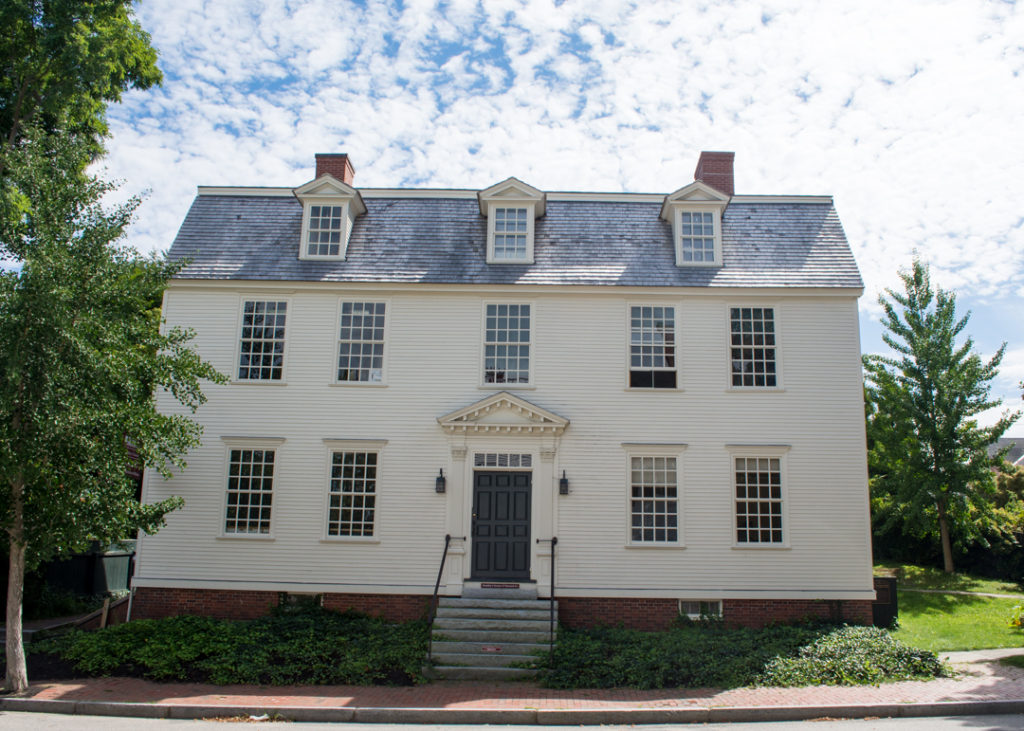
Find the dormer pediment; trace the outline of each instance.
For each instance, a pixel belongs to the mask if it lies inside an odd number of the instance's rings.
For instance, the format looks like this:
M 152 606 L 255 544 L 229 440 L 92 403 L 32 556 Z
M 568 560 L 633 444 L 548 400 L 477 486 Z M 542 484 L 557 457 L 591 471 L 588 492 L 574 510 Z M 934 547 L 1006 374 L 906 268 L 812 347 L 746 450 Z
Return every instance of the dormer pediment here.
M 700 181 L 696 181 L 666 196 L 664 200 L 660 215 L 664 220 L 672 221 L 672 209 L 681 205 L 697 204 L 701 207 L 723 208 L 728 204 L 730 197 Z
M 304 203 L 309 200 L 344 199 L 351 203 L 354 214 L 358 216 L 366 213 L 366 208 L 359 191 L 329 174 L 325 174 L 312 180 L 292 190 L 295 196 Z
M 537 434 L 561 435 L 568 424 L 568 420 L 533 404 L 509 392 L 499 392 L 468 406 L 438 418 L 438 423 L 447 433 L 454 434 L 479 433 L 536 435 Z
M 531 204 L 535 218 L 545 215 L 546 199 L 547 194 L 513 177 L 511 177 L 477 193 L 481 214 L 487 216 L 492 202 L 500 204 L 507 203 Z

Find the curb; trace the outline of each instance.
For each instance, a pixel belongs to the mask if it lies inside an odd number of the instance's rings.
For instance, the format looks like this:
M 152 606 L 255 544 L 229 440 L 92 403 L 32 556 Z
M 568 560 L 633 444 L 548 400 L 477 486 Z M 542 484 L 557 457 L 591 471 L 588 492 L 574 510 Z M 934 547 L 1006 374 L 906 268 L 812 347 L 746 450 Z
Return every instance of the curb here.
M 24 698 L 5 698 L 0 701 L 0 710 L 4 711 L 192 720 L 266 714 L 297 722 L 343 722 L 366 723 L 562 725 L 713 723 L 771 721 L 797 721 L 821 718 L 922 717 L 1024 713 L 1024 700 L 975 701 L 904 704 L 790 706 L 638 709 L 519 709 L 375 708 L 284 706 L 267 707 L 263 706 L 179 705 L 97 701 L 71 701 Z

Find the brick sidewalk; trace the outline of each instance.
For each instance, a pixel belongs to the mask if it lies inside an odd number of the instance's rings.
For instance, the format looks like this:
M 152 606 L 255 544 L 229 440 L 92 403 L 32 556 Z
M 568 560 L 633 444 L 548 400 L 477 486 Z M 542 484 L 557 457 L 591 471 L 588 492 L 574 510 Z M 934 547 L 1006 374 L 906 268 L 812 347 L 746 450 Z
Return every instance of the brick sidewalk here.
M 437 682 L 427 685 L 405 688 L 341 686 L 220 686 L 184 683 L 157 683 L 127 678 L 110 678 L 33 684 L 28 697 L 38 700 L 89 701 L 154 704 L 169 706 L 197 705 L 245 708 L 401 708 L 465 710 L 539 710 L 638 711 L 660 709 L 759 708 L 814 706 L 857 706 L 992 701 L 1024 701 L 1024 670 L 1000 664 L 997 657 L 1023 652 L 1011 650 L 956 653 L 952 658 L 958 677 L 924 682 L 900 682 L 878 686 L 781 688 L 691 689 L 648 691 L 624 689 L 567 691 L 543 689 L 532 683 Z

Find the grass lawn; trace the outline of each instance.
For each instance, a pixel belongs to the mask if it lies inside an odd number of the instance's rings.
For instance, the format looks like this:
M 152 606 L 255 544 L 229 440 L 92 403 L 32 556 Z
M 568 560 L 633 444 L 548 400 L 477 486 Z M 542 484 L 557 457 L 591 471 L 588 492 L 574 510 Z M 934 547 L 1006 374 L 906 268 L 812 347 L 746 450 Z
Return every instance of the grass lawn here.
M 897 571 L 900 589 L 952 590 L 988 593 L 1024 595 L 1024 589 L 1019 583 L 977 577 L 962 573 L 947 574 L 940 569 L 892 562 L 881 562 L 875 565 L 876 573 L 884 569 Z
M 985 579 L 965 574 L 947 574 L 937 569 L 892 563 L 875 566 L 899 570 L 899 628 L 892 636 L 909 645 L 938 652 L 1024 646 L 1024 631 L 1008 626 L 1013 606 L 1024 599 L 1010 599 L 946 593 L 924 593 L 907 590 L 917 589 L 964 591 L 1021 595 L 1021 586 L 1010 582 Z

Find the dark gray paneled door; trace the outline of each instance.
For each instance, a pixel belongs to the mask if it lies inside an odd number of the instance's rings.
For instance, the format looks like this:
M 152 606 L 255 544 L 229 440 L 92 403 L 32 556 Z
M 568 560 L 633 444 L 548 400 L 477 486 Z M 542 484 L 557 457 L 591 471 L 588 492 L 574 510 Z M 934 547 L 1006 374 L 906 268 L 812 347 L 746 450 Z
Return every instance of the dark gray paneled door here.
M 474 472 L 472 546 L 472 578 L 478 580 L 528 580 L 530 572 L 530 540 L 531 472 Z

